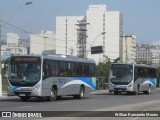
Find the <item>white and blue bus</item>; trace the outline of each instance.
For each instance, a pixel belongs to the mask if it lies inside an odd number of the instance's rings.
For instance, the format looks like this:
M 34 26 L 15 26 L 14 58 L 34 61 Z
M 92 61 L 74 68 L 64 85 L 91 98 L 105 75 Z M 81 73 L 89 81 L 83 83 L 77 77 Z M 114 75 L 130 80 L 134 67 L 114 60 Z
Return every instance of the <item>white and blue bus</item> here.
M 148 94 L 150 93 L 152 89 L 156 88 L 157 81 L 156 74 L 156 68 L 155 66 L 140 64 L 128 64 L 118 63 L 115 63 L 111 64 L 109 79 L 109 92 L 114 92 L 116 95 L 122 92 L 127 92 L 127 94 L 132 94 L 130 93 L 139 94 L 139 92 L 143 92 L 144 94 Z
M 95 64 L 94 60 L 84 59 L 78 58 L 78 57 L 63 55 L 15 55 L 17 56 L 12 56 L 9 61 L 8 80 L 8 94 L 11 95 L 16 95 L 20 97 L 22 101 L 26 101 L 31 97 L 46 97 L 48 100 L 53 101 L 62 96 L 73 96 L 76 98 L 82 98 L 84 97 L 84 93 L 88 93 L 94 91 L 96 88 L 95 66 Z

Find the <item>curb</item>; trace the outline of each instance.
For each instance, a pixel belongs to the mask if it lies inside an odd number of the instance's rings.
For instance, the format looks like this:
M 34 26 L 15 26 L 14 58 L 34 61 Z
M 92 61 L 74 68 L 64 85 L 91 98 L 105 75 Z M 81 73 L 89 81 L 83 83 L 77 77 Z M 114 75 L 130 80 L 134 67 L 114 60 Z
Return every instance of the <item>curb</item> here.
M 105 93 L 109 92 L 107 88 L 106 90 L 97 90 L 93 92 L 89 93 L 92 94 L 96 94 L 101 93 Z

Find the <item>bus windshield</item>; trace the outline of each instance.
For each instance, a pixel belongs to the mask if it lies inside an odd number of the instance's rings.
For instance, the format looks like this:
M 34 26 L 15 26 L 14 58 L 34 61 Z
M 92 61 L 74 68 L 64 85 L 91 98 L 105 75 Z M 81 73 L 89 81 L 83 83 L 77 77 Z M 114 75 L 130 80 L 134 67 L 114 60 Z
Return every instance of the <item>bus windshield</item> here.
M 111 81 L 114 83 L 118 83 L 116 84 L 121 83 L 128 83 L 132 80 L 133 74 L 133 70 L 132 65 L 126 65 L 116 64 L 112 64 L 111 69 Z
M 12 57 L 10 61 L 9 76 L 8 76 L 10 81 L 13 86 L 32 86 L 36 84 L 40 79 L 41 73 L 41 62 L 40 58 L 36 57 Z

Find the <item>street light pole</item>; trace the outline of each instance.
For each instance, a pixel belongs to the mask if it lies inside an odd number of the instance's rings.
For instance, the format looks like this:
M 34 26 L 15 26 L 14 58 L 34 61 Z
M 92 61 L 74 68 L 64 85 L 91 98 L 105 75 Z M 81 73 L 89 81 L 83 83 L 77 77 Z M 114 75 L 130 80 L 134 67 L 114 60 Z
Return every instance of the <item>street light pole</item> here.
M 100 35 L 103 35 L 107 33 L 105 32 L 100 33 L 102 34 L 97 35 L 90 45 L 91 48 L 92 46 L 93 44 Z M 88 56 L 88 52 L 91 50 L 89 50 L 90 48 L 88 48 L 87 52 L 87 56 Z
M 46 39 L 49 38 L 45 36 L 43 37 L 44 39 L 44 54 L 47 54 L 46 49 Z
M 1 24 L 0 27 L 0 96 L 2 96 L 2 65 L 1 62 L 2 64 L 1 59 L 1 48 L 2 44 L 1 39 Z M 12 19 L 19 9 L 26 5 L 29 5 L 33 3 L 31 2 L 26 2 L 26 3 L 17 8 L 13 14 L 12 15 L 7 21 L 8 22 Z
M 106 34 L 106 32 L 103 32 L 97 36 L 96 37 L 94 40 L 91 44 L 92 47 L 93 44 L 100 35 Z
M 12 15 L 12 16 L 9 17 L 11 18 L 7 18 L 9 19 L 5 22 L 9 22 L 15 15 L 23 6 L 32 4 L 32 2 L 26 2 L 26 3 L 20 6 L 16 9 Z

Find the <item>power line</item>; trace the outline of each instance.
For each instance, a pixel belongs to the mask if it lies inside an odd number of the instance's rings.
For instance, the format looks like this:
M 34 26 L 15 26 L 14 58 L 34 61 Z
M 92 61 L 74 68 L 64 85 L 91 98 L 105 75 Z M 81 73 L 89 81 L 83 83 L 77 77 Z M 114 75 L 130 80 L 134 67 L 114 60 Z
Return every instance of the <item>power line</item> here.
M 24 32 L 25 33 L 27 33 L 38 36 L 43 38 L 44 36 L 39 35 L 32 32 L 30 32 L 18 27 L 11 24 L 2 20 L 0 20 L 2 22 L 10 26 L 12 26 L 12 27 Z M 65 41 L 66 41 L 66 40 L 56 39 L 47 37 L 47 39 L 52 40 Z M 77 40 L 67 40 L 68 41 L 72 41 L 77 42 Z
M 17 40 L 22 40 L 22 41 L 34 43 L 39 44 L 43 44 L 44 45 L 57 47 L 64 48 L 63 46 L 58 46 L 47 44 L 36 42 L 30 41 L 27 39 L 19 39 Z M 6 37 L 14 39 L 18 39 L 17 38 L 6 36 L 2 35 L 2 37 Z M 29 41 L 26 41 L 27 40 Z

